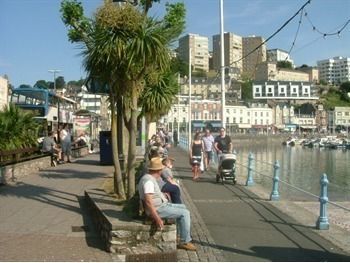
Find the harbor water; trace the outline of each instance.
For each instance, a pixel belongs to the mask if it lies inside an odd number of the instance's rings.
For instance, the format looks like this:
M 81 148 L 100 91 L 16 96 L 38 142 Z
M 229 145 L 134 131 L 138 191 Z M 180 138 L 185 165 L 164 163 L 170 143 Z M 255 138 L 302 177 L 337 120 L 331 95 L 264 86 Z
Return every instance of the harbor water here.
M 237 153 L 237 176 L 247 177 L 248 156 L 251 151 L 254 157 L 254 182 L 260 184 L 268 191 L 272 191 L 273 164 L 278 161 L 280 166 L 279 173 L 280 180 L 317 196 L 320 196 L 320 178 L 323 173 L 326 173 L 329 181 L 328 190 L 329 201 L 350 201 L 350 150 L 317 148 L 309 148 L 298 145 L 292 147 L 282 145 L 282 139 L 277 137 L 276 138 L 263 136 L 259 137 L 241 138 L 233 137 L 233 141 L 234 149 Z M 284 183 L 280 182 L 279 187 L 280 197 L 289 200 L 306 201 L 317 200 L 317 198 L 304 193 L 293 188 Z

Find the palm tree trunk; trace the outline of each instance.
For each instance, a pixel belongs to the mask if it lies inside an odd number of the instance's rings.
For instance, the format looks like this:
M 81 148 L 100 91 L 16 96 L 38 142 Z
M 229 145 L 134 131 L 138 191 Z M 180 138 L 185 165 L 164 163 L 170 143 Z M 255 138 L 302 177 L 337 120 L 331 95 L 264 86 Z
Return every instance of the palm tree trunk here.
M 131 112 L 129 126 L 128 128 L 129 132 L 129 141 L 128 162 L 128 169 L 127 173 L 128 183 L 128 191 L 127 195 L 128 199 L 132 198 L 135 193 L 135 176 L 136 154 L 136 142 L 137 120 L 138 115 L 137 104 L 137 97 L 135 93 L 136 89 L 134 88 L 132 93 L 132 99 Z
M 118 198 L 124 199 L 126 198 L 125 193 L 124 187 L 122 179 L 122 174 L 119 161 L 118 154 L 118 150 L 117 129 L 117 121 L 115 111 L 115 100 L 113 95 L 111 93 L 111 115 L 112 113 L 111 120 L 111 130 L 112 150 L 113 156 L 114 170 L 115 168 L 114 175 L 114 192 L 120 197 Z

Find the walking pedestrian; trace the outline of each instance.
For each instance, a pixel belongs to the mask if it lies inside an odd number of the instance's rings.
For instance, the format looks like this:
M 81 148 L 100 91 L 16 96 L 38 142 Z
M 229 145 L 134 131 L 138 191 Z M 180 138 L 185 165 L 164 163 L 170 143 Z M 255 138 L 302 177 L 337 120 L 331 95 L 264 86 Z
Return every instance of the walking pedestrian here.
M 204 145 L 204 167 L 207 172 L 209 165 L 209 164 L 212 159 L 214 143 L 214 138 L 209 129 L 207 128 L 203 137 L 202 136 L 202 140 Z
M 200 174 L 200 166 L 202 159 L 202 155 L 204 148 L 203 143 L 201 139 L 200 134 L 201 133 L 197 132 L 194 137 L 190 150 L 190 160 L 192 168 L 193 178 L 193 180 L 197 180 L 199 178 Z
M 64 163 L 64 156 L 68 157 L 67 158 L 67 162 L 70 163 L 71 161 L 70 157 L 71 155 L 71 134 L 68 128 L 68 124 L 64 124 L 63 128 L 60 132 L 60 140 L 62 151 L 62 160 Z

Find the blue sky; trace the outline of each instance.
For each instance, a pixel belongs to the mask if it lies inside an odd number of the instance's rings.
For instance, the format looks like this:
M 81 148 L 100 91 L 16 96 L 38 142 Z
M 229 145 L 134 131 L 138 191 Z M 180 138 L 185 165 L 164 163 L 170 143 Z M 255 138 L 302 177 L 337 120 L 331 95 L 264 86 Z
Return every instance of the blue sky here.
M 52 81 L 53 76 L 48 69 L 58 69 L 62 71 L 56 75 L 63 75 L 66 81 L 79 79 L 86 76 L 81 64 L 80 50 L 77 45 L 69 42 L 67 36 L 67 30 L 59 17 L 60 0 L 0 0 L 0 26 L 1 30 L 0 45 L 0 75 L 8 74 L 11 84 L 17 87 L 21 84 L 32 84 L 41 79 Z M 273 33 L 307 1 L 305 0 L 224 0 L 224 30 L 243 36 L 255 35 L 266 38 Z M 316 61 L 336 56 L 350 57 L 350 24 L 343 30 L 340 36 L 331 36 L 324 38 L 314 30 L 304 15 L 295 45 L 291 53 L 296 65 L 316 65 Z M 309 18 L 319 31 L 328 33 L 339 30 L 350 18 L 350 0 L 312 0 L 306 9 Z M 185 33 L 196 33 L 209 37 L 210 43 L 213 35 L 219 33 L 219 0 L 184 0 L 187 11 L 187 25 Z M 299 21 L 299 15 L 279 33 L 267 43 L 268 49 L 278 48 L 289 51 L 297 30 Z M 91 16 L 96 8 L 104 1 L 100 0 L 82 0 L 86 15 Z M 167 0 L 161 0 L 161 4 L 156 4 L 151 12 L 155 15 L 161 17 L 164 11 L 164 4 Z

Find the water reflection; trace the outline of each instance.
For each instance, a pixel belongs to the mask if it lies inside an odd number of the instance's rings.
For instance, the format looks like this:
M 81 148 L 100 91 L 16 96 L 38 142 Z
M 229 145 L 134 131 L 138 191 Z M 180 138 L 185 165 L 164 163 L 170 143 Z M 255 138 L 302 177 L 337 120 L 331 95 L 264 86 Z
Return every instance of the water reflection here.
M 235 149 L 238 153 L 238 162 L 247 166 L 249 152 L 254 153 L 255 163 L 255 170 L 254 181 L 261 184 L 266 187 L 267 191 L 271 191 L 272 187 L 273 165 L 277 159 L 280 165 L 280 179 L 294 186 L 298 187 L 319 197 L 320 191 L 320 177 L 322 173 L 326 173 L 329 181 L 329 197 L 330 201 L 350 201 L 350 150 L 334 150 L 319 148 L 304 148 L 300 146 L 290 147 L 281 145 L 280 141 L 276 142 L 272 142 L 267 141 L 256 143 L 236 144 Z M 282 197 L 294 200 L 315 200 L 315 199 L 280 183 L 280 193 Z M 239 174 L 245 177 L 247 176 L 247 171 L 246 167 L 238 166 L 237 170 Z

